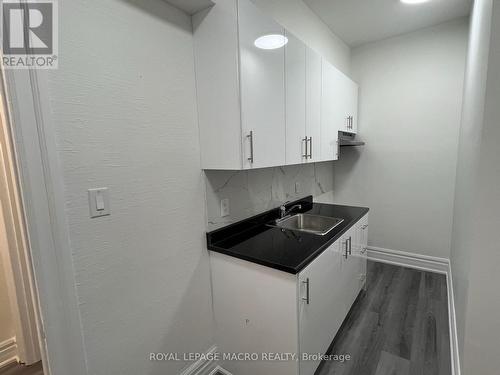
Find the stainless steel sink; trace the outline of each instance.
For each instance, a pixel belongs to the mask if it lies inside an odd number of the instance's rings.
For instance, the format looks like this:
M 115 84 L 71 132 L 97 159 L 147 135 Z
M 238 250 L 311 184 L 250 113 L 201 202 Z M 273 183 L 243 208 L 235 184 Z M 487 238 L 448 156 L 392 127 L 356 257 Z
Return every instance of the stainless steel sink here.
M 295 214 L 295 215 L 281 219 L 279 219 L 268 225 L 290 230 L 300 231 L 320 235 L 325 235 L 345 220 L 343 219 L 307 214 Z

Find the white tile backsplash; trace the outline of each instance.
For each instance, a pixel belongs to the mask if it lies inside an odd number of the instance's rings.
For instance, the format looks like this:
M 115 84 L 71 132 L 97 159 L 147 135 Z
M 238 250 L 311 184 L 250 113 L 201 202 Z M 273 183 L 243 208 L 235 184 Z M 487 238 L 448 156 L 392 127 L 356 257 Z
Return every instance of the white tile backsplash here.
M 278 206 L 284 202 L 294 200 L 311 194 L 318 201 L 328 203 L 333 199 L 333 162 L 324 162 L 242 171 L 205 171 L 206 178 L 208 230 L 213 230 L 228 224 L 233 223 Z M 221 217 L 220 212 L 220 200 L 229 198 L 230 212 L 229 216 Z M 299 192 L 295 192 L 297 181 L 300 187 Z

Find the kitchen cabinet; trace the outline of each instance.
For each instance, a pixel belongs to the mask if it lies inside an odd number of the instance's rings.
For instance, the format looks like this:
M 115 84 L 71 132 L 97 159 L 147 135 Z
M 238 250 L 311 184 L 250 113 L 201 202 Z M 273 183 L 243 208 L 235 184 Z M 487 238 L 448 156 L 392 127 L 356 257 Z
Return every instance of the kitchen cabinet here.
M 341 88 L 337 81 L 347 78 L 329 63 L 328 70 L 322 57 L 261 10 L 251 0 L 218 0 L 214 6 L 193 15 L 193 25 L 197 102 L 202 169 L 237 170 L 332 160 L 338 159 L 338 131 L 345 125 L 343 121 L 357 106 L 357 97 L 346 98 L 346 96 L 357 94 L 357 86 L 349 88 L 347 83 Z M 262 36 L 273 36 L 276 48 L 257 47 L 256 43 Z
M 368 223 L 368 216 L 364 216 L 302 270 L 297 274 L 288 273 L 216 252 L 210 252 L 214 310 L 216 323 L 216 340 L 220 353 L 294 353 L 297 357 L 279 361 L 269 361 L 258 359 L 250 361 L 222 361 L 221 365 L 232 373 L 242 375 L 313 375 L 320 362 L 319 357 L 306 359 L 304 355 L 325 354 L 357 296 L 364 284 L 360 283 L 360 272 L 366 269 L 366 259 L 358 256 L 356 246 L 364 241 L 362 226 Z M 291 236 L 300 241 L 300 234 L 289 232 L 283 232 L 283 236 Z
M 307 46 L 292 34 L 287 32 L 288 43 L 285 47 L 285 69 L 286 123 L 286 165 L 319 161 L 320 151 L 320 134 L 321 88 L 321 56 Z
M 338 70 L 324 59 L 322 59 L 322 73 L 321 110 L 321 160 L 338 160 L 338 132 L 343 121 L 344 114 L 343 109 L 345 106 L 345 98 L 342 94 L 342 87 L 344 83 L 342 76 Z
M 316 52 L 310 48 L 306 47 L 306 136 L 309 137 L 309 162 L 316 162 L 321 160 L 321 88 L 322 71 L 321 66 L 321 56 Z
M 281 165 L 285 165 L 285 94 L 284 71 L 284 48 L 268 49 L 256 48 L 255 41 L 264 35 L 278 35 L 284 38 L 284 29 L 271 18 L 266 16 L 249 0 L 239 0 L 239 31 L 240 65 L 241 115 L 243 143 L 243 168 L 258 168 Z
M 302 298 L 299 302 L 299 348 L 302 353 L 325 353 L 335 336 L 345 317 L 345 307 L 339 301 L 342 297 L 342 289 L 335 286 L 341 271 L 342 258 L 339 249 L 338 242 L 335 242 L 299 274 L 299 294 Z M 320 363 L 320 359 L 315 360 L 300 360 L 300 374 L 313 374 Z
M 276 35 L 284 38 L 284 30 L 279 24 L 259 10 L 250 0 L 219 0 L 214 7 L 193 15 L 195 65 L 202 169 L 231 169 L 235 170 L 285 165 L 285 95 L 284 72 L 284 48 L 268 49 L 256 48 L 255 43 L 258 38 L 267 35 Z
M 306 128 L 306 45 L 292 34 L 287 31 L 288 42 L 285 47 L 285 76 L 286 88 L 285 92 L 286 100 L 286 164 L 299 164 L 308 161 L 310 157 L 309 150 L 309 139 Z
M 347 132 L 353 133 L 357 133 L 358 115 L 358 94 L 359 88 L 358 84 L 354 82 L 349 78 L 345 75 L 345 96 L 346 102 L 344 116 L 344 126 L 341 130 Z

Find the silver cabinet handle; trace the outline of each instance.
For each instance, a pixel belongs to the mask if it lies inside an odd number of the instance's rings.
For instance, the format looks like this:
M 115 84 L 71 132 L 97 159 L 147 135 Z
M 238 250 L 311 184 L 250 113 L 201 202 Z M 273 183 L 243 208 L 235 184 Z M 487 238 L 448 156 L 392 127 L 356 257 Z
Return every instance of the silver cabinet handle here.
M 352 255 L 352 238 L 353 237 L 349 236 L 349 255 Z
M 301 140 L 303 141 L 301 142 L 305 142 L 305 154 L 302 154 L 302 157 L 306 159 L 308 158 L 308 140 L 307 136 Z
M 348 257 L 348 241 L 350 240 L 346 239 L 345 244 L 345 254 L 343 255 L 346 260 Z
M 249 138 L 250 146 L 250 156 L 247 160 L 251 163 L 255 162 L 254 161 L 254 155 L 253 138 L 253 131 L 250 131 L 249 135 L 247 135 L 247 138 Z
M 310 146 L 309 149 L 309 158 L 311 159 L 313 158 L 312 154 L 313 150 L 313 138 L 311 137 L 309 137 Z
M 302 300 L 306 301 L 306 304 L 309 305 L 310 303 L 310 281 L 308 277 L 305 281 L 302 281 L 302 283 L 306 285 L 306 297 L 302 297 Z

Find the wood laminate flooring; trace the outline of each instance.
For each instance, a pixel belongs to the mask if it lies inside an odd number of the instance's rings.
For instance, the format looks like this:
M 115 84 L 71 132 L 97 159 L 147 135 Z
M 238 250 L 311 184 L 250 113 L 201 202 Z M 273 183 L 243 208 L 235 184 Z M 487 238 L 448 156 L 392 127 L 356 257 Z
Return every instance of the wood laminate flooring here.
M 446 279 L 445 275 L 428 272 L 381 263 L 368 261 L 367 274 L 367 291 L 361 293 L 339 331 L 329 350 L 329 354 L 349 354 L 352 358 L 348 361 L 322 361 L 315 375 L 451 375 L 451 360 Z
M 6 366 L 0 369 L 0 375 L 43 375 L 42 363 L 40 362 L 30 366 L 26 366 L 15 363 Z

